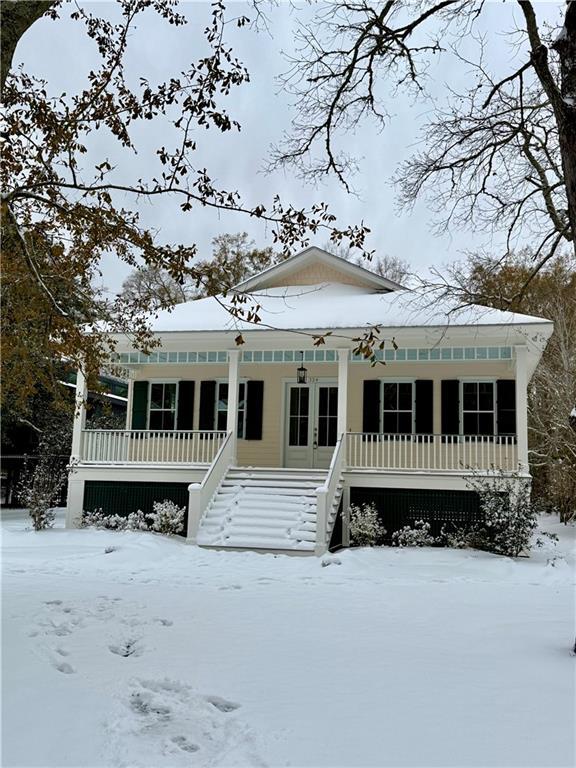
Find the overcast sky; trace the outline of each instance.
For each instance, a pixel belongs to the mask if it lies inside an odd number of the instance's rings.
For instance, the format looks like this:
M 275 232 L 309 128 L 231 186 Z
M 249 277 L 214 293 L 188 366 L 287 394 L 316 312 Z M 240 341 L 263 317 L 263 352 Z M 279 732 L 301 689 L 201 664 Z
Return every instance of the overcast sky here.
M 423 202 L 410 212 L 399 213 L 395 203 L 398 193 L 390 180 L 399 162 L 410 155 L 434 103 L 446 98 L 446 83 L 457 89 L 470 81 L 470 73 L 447 57 L 434 59 L 428 72 L 431 100 L 414 104 L 408 97 L 386 101 L 392 118 L 383 132 L 369 121 L 345 137 L 347 151 L 360 159 L 360 170 L 353 180 L 357 196 L 348 195 L 333 177 L 316 188 L 297 179 L 291 172 L 264 173 L 263 169 L 271 145 L 279 142 L 293 115 L 289 97 L 274 78 L 288 68 L 282 52 L 291 52 L 297 22 L 315 9 L 283 3 L 269 9 L 269 32 L 229 26 L 229 41 L 250 72 L 251 82 L 235 89 L 224 105 L 242 127 L 240 134 L 199 131 L 196 167 L 206 167 L 222 188 L 239 190 L 248 204 L 270 203 L 276 193 L 299 208 L 320 200 L 327 201 L 342 226 L 363 221 L 372 231 L 367 245 L 380 253 L 405 258 L 417 273 L 462 257 L 464 251 L 486 243 L 486 233 L 455 231 L 440 237 L 431 234 L 434 217 Z M 19 44 L 15 58 L 31 72 L 48 80 L 49 94 L 78 91 L 84 84 L 87 72 L 97 61 L 94 46 L 78 23 L 64 18 L 58 21 L 42 20 L 35 24 Z M 153 13 L 143 14 L 130 42 L 126 70 L 135 77 L 144 75 L 154 82 L 186 69 L 203 50 L 202 30 L 209 22 L 209 3 L 185 2 L 181 9 L 191 21 L 186 27 L 174 29 Z M 198 243 L 202 257 L 209 256 L 211 238 L 225 232 L 247 231 L 261 247 L 272 243 L 270 234 L 261 223 L 238 214 L 219 214 L 200 209 L 184 214 L 174 201 L 160 200 L 139 206 L 145 223 L 157 230 L 163 242 Z M 482 16 L 482 29 L 488 38 L 487 63 L 492 71 L 504 77 L 527 58 L 504 33 L 522 23 L 516 2 L 489 2 Z M 154 150 L 169 138 L 169 127 L 159 120 L 140 132 L 138 155 L 118 154 L 116 145 L 104 134 L 94 137 L 93 152 L 111 156 L 125 178 L 147 176 L 157 166 Z M 112 258 L 103 265 L 105 285 L 116 291 L 130 269 Z M 538 16 L 556 25 L 561 19 L 563 2 L 536 3 Z M 250 4 L 234 3 L 229 6 L 229 15 L 255 16 Z M 93 12 L 114 15 L 113 2 L 91 4 Z M 472 55 L 476 44 L 471 38 L 463 49 Z M 322 246 L 326 238 L 320 235 L 313 243 Z

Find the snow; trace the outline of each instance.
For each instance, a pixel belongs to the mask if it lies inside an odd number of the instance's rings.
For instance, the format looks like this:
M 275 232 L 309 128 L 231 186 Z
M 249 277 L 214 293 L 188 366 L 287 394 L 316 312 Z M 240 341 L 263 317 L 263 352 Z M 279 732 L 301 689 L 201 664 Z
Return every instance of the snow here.
M 322 558 L 204 550 L 155 534 L 63 529 L 61 511 L 55 529 L 35 534 L 22 512 L 3 513 L 3 766 L 13 766 L 349 766 L 568 766 L 574 764 L 575 657 L 569 652 L 574 641 L 574 528 L 545 517 L 543 527 L 562 536 L 558 547 L 548 543 L 528 559 L 512 560 L 479 552 L 436 549 L 349 550 Z
M 368 293 L 366 289 L 350 285 L 333 283 L 314 285 L 271 288 L 247 295 L 262 307 L 258 312 L 262 323 L 254 325 L 232 317 L 226 307 L 231 305 L 232 297 L 210 297 L 181 304 L 170 310 L 161 311 L 152 322 L 154 332 L 185 331 L 262 330 L 273 328 L 281 330 L 299 329 L 306 330 L 336 328 L 361 328 L 378 324 L 386 328 L 485 325 L 505 326 L 543 323 L 551 325 L 546 319 L 474 306 L 455 311 L 456 305 L 440 300 L 430 294 L 407 290 L 384 293 Z

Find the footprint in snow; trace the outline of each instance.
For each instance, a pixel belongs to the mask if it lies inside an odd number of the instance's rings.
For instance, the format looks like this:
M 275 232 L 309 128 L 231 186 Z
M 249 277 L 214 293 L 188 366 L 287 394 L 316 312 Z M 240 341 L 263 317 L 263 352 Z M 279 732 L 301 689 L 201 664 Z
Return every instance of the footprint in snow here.
M 46 600 L 45 605 L 57 606 L 62 605 L 63 601 L 61 600 L 53 600 L 49 601 L 47 601 Z
M 240 704 L 233 702 L 227 700 L 217 696 L 206 696 L 205 700 L 221 712 L 228 713 L 240 708 Z
M 57 647 L 56 649 L 55 647 L 55 652 L 59 655 L 63 657 L 67 657 L 69 655 L 69 651 L 61 647 Z
M 111 653 L 126 658 L 132 656 L 140 656 L 144 652 L 144 648 L 141 645 L 138 640 L 128 640 L 118 644 L 110 645 L 108 646 Z
M 69 663 L 65 662 L 55 662 L 54 665 L 55 669 L 64 674 L 72 674 L 76 671 Z
M 159 623 L 163 626 L 170 627 L 168 626 L 173 626 L 173 621 L 168 619 L 162 618 L 156 618 L 155 621 Z
M 219 589 L 220 591 L 225 590 L 239 590 L 243 588 L 239 585 L 227 585 L 229 586 L 225 586 L 219 587 Z
M 196 752 L 201 748 L 196 744 L 192 743 L 187 740 L 186 737 L 179 735 L 171 738 L 171 741 L 182 750 L 186 752 Z

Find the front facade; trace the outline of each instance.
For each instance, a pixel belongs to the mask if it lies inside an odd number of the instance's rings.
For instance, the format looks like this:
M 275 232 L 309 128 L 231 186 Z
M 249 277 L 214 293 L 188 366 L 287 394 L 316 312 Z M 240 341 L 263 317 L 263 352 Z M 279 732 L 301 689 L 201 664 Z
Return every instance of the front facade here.
M 169 498 L 188 507 L 187 538 L 202 545 L 321 553 L 332 543 L 346 542 L 346 511 L 350 502 L 375 501 L 388 531 L 394 520 L 429 519 L 439 523 L 475 506 L 469 475 L 500 470 L 528 477 L 526 388 L 553 327 L 544 320 L 488 310 L 469 310 L 460 318 L 373 273 L 312 247 L 236 287 L 260 305 L 261 323 L 254 326 L 233 318 L 216 298 L 189 302 L 159 316 L 155 329 L 161 345 L 147 356 L 119 343 L 117 363 L 130 372 L 126 431 L 84 430 L 81 406 L 75 425 L 73 452 L 77 465 L 70 479 L 68 525 L 77 525 L 83 510 L 98 508 L 123 513 L 151 506 L 152 501 Z M 356 339 L 375 324 L 386 341 L 375 366 L 353 353 Z M 314 338 L 329 331 L 324 344 L 314 346 Z M 241 332 L 244 344 L 235 343 Z

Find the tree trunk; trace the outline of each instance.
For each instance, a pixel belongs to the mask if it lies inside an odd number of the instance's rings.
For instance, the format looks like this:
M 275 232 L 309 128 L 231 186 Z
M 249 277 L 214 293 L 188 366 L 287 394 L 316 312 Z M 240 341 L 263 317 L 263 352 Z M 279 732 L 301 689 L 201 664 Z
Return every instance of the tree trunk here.
M 576 255 L 576 0 L 568 0 L 564 26 L 553 46 L 559 56 L 560 61 L 561 79 L 560 88 L 562 103 L 557 111 L 558 118 L 559 140 L 562 157 L 563 171 L 568 203 L 568 215 L 572 233 L 572 241 Z
M 0 64 L 0 93 L 2 93 L 7 75 L 12 66 L 13 56 L 18 43 L 26 31 L 54 4 L 53 0 L 1 0 L 0 5 L 0 45 L 1 49 Z

